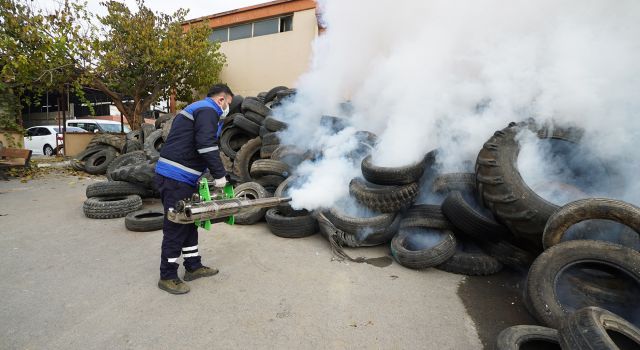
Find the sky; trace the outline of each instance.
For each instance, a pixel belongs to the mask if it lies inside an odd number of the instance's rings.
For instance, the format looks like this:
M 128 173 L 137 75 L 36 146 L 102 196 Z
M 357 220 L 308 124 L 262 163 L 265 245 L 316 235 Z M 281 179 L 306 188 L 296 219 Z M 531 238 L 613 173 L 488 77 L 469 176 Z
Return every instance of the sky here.
M 186 17 L 188 19 L 192 19 L 217 13 L 262 3 L 268 2 L 271 0 L 214 0 L 210 1 L 192 0 L 171 1 L 163 0 L 146 0 L 145 5 L 154 10 L 165 13 L 172 13 L 181 7 L 190 10 Z M 104 8 L 100 4 L 101 0 L 87 0 L 87 5 L 90 12 L 97 14 L 104 14 Z M 42 8 L 51 8 L 56 6 L 59 0 L 35 0 L 34 2 L 39 4 Z M 135 8 L 135 0 L 124 0 L 131 8 Z

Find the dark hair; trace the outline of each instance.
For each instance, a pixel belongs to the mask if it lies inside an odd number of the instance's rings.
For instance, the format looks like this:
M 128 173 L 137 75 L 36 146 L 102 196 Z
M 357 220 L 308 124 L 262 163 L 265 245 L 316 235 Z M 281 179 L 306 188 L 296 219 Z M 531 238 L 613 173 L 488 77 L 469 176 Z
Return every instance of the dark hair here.
M 223 93 L 227 94 L 233 97 L 234 95 L 230 88 L 225 84 L 217 84 L 212 86 L 209 90 L 207 94 L 207 97 L 211 97 L 218 94 Z

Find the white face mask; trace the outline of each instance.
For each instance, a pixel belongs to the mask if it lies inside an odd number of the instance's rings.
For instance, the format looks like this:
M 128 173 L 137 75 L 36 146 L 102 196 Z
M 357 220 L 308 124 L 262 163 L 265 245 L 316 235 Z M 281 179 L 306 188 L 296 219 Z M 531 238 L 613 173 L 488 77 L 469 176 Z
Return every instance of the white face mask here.
M 222 116 L 221 114 L 220 118 L 223 119 L 228 115 L 230 110 L 229 106 L 227 106 L 223 111 Z

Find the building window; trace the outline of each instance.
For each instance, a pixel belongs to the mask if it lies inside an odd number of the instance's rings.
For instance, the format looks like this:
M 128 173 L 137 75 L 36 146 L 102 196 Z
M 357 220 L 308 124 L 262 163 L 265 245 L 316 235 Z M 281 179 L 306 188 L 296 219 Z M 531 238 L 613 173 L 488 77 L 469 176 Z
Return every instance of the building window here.
M 219 29 L 213 30 L 209 37 L 210 42 L 211 41 L 226 42 L 228 41 L 228 36 L 229 28 L 223 28 Z
M 293 31 L 293 14 L 277 17 L 231 27 L 218 28 L 212 31 L 212 33 L 208 36 L 210 41 L 224 42 L 278 33 L 281 32 Z
M 279 32 L 279 23 L 278 18 L 274 18 L 266 20 L 257 22 L 254 23 L 253 32 L 253 37 L 259 36 L 277 33 Z
M 287 15 L 289 16 L 280 17 L 280 32 L 292 31 L 293 23 L 293 15 Z
M 229 40 L 236 40 L 246 38 L 250 38 L 252 35 L 252 23 L 231 27 L 229 29 Z

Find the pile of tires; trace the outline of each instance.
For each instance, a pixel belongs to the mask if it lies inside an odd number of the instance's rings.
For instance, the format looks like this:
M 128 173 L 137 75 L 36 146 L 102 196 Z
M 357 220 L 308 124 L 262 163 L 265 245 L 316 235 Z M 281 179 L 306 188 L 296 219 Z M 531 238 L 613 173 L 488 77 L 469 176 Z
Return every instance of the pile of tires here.
M 132 231 L 153 231 L 162 229 L 164 214 L 162 210 L 142 209 L 142 198 L 156 198 L 158 194 L 154 188 L 153 181 L 156 163 L 159 158 L 159 152 L 169 132 L 175 114 L 163 114 L 156 119 L 155 124 L 142 124 L 140 129 L 128 133 L 125 137 L 111 134 L 98 134 L 81 154 L 75 157 L 72 163 L 79 170 L 84 170 L 93 174 L 102 174 L 106 175 L 107 180 L 89 185 L 86 190 L 87 199 L 83 205 L 83 209 L 86 217 L 96 219 L 107 219 L 125 217 L 125 227 Z M 100 172 L 92 172 L 93 167 L 97 164 L 90 155 L 99 150 L 105 149 L 105 147 L 112 147 L 113 156 L 100 163 Z

